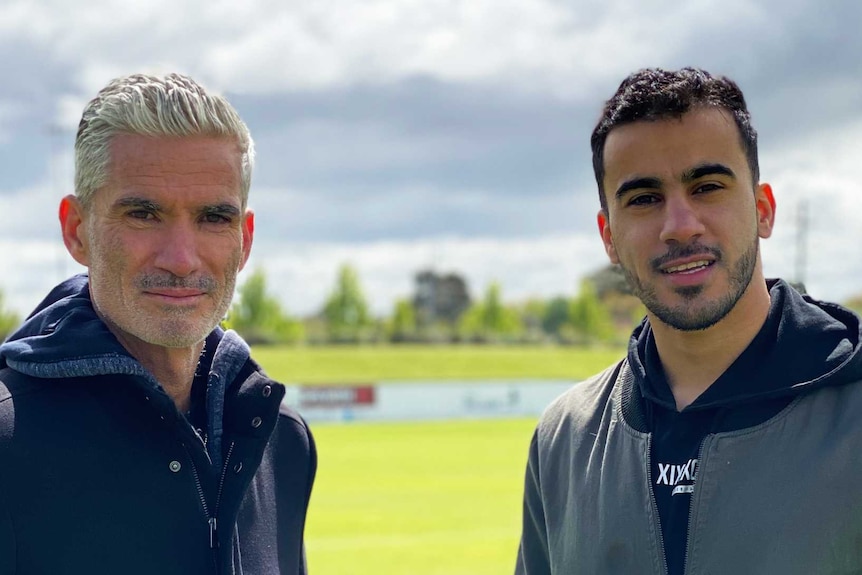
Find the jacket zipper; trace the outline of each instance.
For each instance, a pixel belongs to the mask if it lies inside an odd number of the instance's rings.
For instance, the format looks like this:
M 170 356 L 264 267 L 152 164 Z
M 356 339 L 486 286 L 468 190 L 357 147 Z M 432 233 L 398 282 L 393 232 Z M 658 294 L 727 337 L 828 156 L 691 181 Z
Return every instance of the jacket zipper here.
M 225 460 L 219 482 L 215 504 L 212 515 L 210 514 L 198 472 L 193 460 L 190 455 L 190 460 L 193 477 L 200 501 L 209 526 L 209 545 L 210 549 L 216 549 L 218 546 L 218 530 L 217 517 L 225 479 L 231 455 L 236 442 L 231 442 Z
M 707 443 L 711 440 L 712 435 L 707 435 L 702 442 L 698 451 L 698 455 L 697 464 L 695 472 L 694 489 L 691 496 L 689 508 L 688 519 L 686 544 L 683 564 L 684 568 L 683 573 L 688 573 L 689 550 L 693 528 L 692 513 L 694 509 L 695 498 L 700 489 L 701 479 L 699 476 L 702 466 L 704 449 Z
M 213 516 L 210 519 L 210 540 L 211 548 L 214 548 L 218 546 L 217 532 L 217 518 L 224 484 L 229 463 L 235 444 L 235 442 L 231 442 L 224 462 L 219 482 L 214 512 Z
M 650 501 L 652 506 L 652 510 L 658 526 L 657 532 L 659 541 L 659 548 L 660 556 L 663 568 L 663 573 L 668 574 L 668 568 L 660 517 L 658 513 L 658 508 L 656 498 L 653 490 L 652 463 L 652 451 L 651 447 L 652 441 L 652 435 L 649 433 L 647 441 L 647 460 L 648 490 L 650 494 Z

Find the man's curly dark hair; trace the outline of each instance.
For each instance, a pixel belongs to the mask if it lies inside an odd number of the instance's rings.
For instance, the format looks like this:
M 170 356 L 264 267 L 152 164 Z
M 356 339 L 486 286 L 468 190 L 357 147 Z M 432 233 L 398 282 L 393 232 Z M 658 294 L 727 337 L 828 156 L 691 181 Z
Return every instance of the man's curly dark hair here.
M 601 207 L 607 213 L 607 202 L 604 192 L 604 149 L 607 136 L 613 128 L 638 121 L 651 121 L 680 117 L 691 109 L 701 107 L 712 107 L 724 109 L 731 114 L 739 130 L 741 141 L 755 185 L 759 180 L 759 171 L 757 147 L 757 134 L 751 123 L 751 118 L 741 91 L 736 83 L 725 77 L 715 77 L 701 69 L 687 67 L 677 71 L 668 71 L 657 68 L 639 70 L 626 78 L 620 85 L 613 97 L 605 103 L 601 117 L 591 136 L 593 166 L 599 192 Z

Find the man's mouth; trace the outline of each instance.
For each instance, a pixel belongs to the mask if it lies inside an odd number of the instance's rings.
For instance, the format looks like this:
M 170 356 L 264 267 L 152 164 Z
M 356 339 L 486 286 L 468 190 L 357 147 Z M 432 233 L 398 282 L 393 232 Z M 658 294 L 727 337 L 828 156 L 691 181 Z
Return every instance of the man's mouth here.
M 203 295 L 204 294 L 200 290 L 186 289 L 157 289 L 153 290 L 147 290 L 145 293 L 166 298 L 181 299 L 190 298 Z
M 670 267 L 662 270 L 663 273 L 668 274 L 688 274 L 693 273 L 710 266 L 714 264 L 714 260 L 699 260 Z

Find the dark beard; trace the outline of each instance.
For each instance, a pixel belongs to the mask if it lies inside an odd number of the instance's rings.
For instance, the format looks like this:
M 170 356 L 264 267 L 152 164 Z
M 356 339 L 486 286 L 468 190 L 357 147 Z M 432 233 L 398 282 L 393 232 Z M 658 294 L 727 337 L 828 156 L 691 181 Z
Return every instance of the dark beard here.
M 676 306 L 664 305 L 657 297 L 654 287 L 642 284 L 626 267 L 621 266 L 624 274 L 633 292 L 653 315 L 666 325 L 681 331 L 693 331 L 704 330 L 718 323 L 733 309 L 748 287 L 754 274 L 759 248 L 759 243 L 756 235 L 749 248 L 743 253 L 734 267 L 729 270 L 729 284 L 727 293 L 716 301 L 710 302 L 698 309 L 691 309 L 686 303 Z M 653 268 L 658 269 L 658 265 L 662 259 L 670 259 L 700 253 L 710 253 L 716 256 L 716 266 L 721 260 L 721 252 L 715 248 L 687 249 L 691 254 L 672 254 L 672 258 L 666 256 L 655 261 Z M 676 293 L 681 296 L 688 302 L 693 302 L 703 291 L 703 286 L 688 286 L 675 289 Z

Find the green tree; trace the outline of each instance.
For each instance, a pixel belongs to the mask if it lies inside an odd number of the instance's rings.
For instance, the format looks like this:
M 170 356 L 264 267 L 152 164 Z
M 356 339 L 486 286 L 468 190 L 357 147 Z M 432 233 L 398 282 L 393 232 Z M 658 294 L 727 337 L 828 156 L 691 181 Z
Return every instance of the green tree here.
M 503 304 L 500 285 L 496 282 L 492 282 L 488 288 L 482 301 L 474 305 L 463 315 L 459 324 L 459 332 L 462 337 L 469 339 L 477 339 L 481 341 L 492 341 L 504 339 L 513 339 L 524 330 L 518 313 L 516 309 L 508 307 Z
M 1 289 L 0 291 L 0 341 L 4 340 L 9 334 L 17 328 L 21 321 L 19 315 L 12 311 L 6 309 L 5 304 L 5 296 Z
M 396 301 L 389 327 L 389 335 L 390 341 L 397 342 L 401 342 L 413 340 L 416 336 L 417 329 L 415 312 L 412 302 L 406 299 L 400 299 Z
M 569 321 L 570 307 L 570 303 L 568 299 L 559 295 L 550 300 L 545 308 L 542 320 L 542 328 L 544 332 L 550 335 L 559 335 L 560 328 Z
M 588 280 L 583 280 L 581 284 L 578 296 L 572 300 L 569 309 L 569 322 L 577 335 L 585 342 L 598 341 L 606 341 L 614 337 L 614 327 L 612 319 L 608 310 L 598 298 L 594 284 Z
M 304 340 L 304 328 L 302 323 L 288 316 L 282 309 L 277 299 L 267 293 L 266 274 L 262 269 L 256 269 L 238 289 L 238 299 L 232 306 L 224 326 L 236 330 L 251 344 L 262 343 L 296 343 Z
M 530 298 L 518 306 L 518 311 L 523 329 L 522 337 L 525 342 L 539 342 L 547 339 L 544 331 L 542 328 L 542 321 L 548 305 L 546 301 L 538 298 Z
M 323 313 L 331 340 L 337 342 L 357 342 L 361 340 L 366 327 L 370 325 L 367 301 L 361 288 L 357 273 L 350 265 L 344 264 L 339 270 L 336 285 L 324 305 Z

